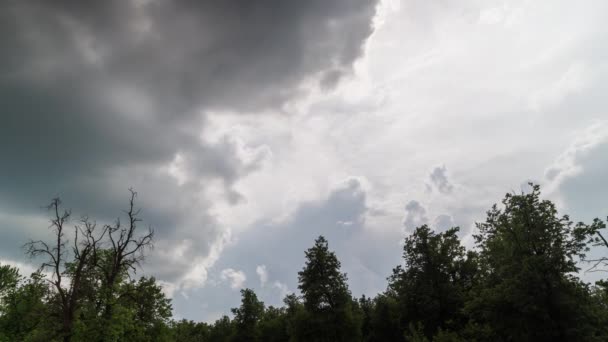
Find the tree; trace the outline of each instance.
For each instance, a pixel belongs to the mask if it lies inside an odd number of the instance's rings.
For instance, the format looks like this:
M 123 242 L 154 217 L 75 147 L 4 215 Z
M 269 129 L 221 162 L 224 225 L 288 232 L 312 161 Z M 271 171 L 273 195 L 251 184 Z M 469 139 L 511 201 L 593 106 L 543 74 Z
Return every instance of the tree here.
M 8 297 L 16 291 L 20 282 L 22 281 L 22 277 L 19 273 L 18 269 L 9 265 L 0 265 L 0 316 L 5 315 L 7 308 L 7 303 Z
M 301 323 L 306 315 L 305 309 L 299 297 L 296 294 L 292 293 L 285 296 L 283 301 L 285 305 L 286 325 L 287 333 L 290 337 L 290 340 L 295 341 L 299 341 L 299 335 L 302 335 L 301 327 Z
M 96 234 L 96 225 L 85 218 L 81 221 L 82 225 L 75 225 L 74 230 L 74 241 L 72 247 L 68 247 L 68 241 L 65 236 L 66 232 L 66 225 L 72 213 L 68 210 L 61 210 L 61 199 L 55 198 L 47 208 L 52 212 L 51 226 L 56 238 L 54 242 L 50 245 L 43 241 L 31 241 L 25 245 L 28 254 L 32 257 L 44 256 L 47 260 L 41 265 L 41 270 L 50 269 L 52 276 L 48 281 L 52 286 L 54 293 L 53 301 L 55 305 L 56 314 L 60 322 L 56 337 L 61 337 L 64 342 L 69 342 L 72 338 L 76 313 L 79 308 L 84 278 L 95 251 L 99 246 L 101 239 L 105 236 L 106 230 L 103 230 L 100 234 Z M 70 248 L 72 253 L 70 258 Z M 69 281 L 65 282 L 66 277 Z
M 364 295 L 358 299 L 352 297 L 338 258 L 321 235 L 305 253 L 306 262 L 298 277 L 301 296 L 290 294 L 285 297 L 283 307 L 265 307 L 252 289 L 241 290 L 241 306 L 232 309 L 234 320 L 225 315 L 212 324 L 171 320 L 171 302 L 153 277 L 132 278 L 152 242 L 153 230 L 138 232 L 139 213 L 134 204 L 136 193 L 131 190 L 127 224 L 116 223 L 100 226 L 85 217 L 76 223 L 72 232 L 67 230 L 71 215 L 70 211 L 61 209 L 61 203 L 57 198 L 50 203 L 53 242 L 31 241 L 26 245 L 28 255 L 45 257 L 40 269 L 28 278 L 21 276 L 16 268 L 0 264 L 0 341 L 101 341 L 205 341 L 214 342 L 259 341 L 280 342 L 295 341 L 433 341 L 437 342 L 488 341 L 608 341 L 608 281 L 598 281 L 592 286 L 577 279 L 578 266 L 591 246 L 604 245 L 603 222 L 596 219 L 590 224 L 573 224 L 567 216 L 558 216 L 554 204 L 540 198 L 540 188 L 533 185 L 531 193 L 507 194 L 500 209 L 496 204 L 488 212 L 485 222 L 477 224 L 476 249 L 468 252 L 460 243 L 458 227 L 437 233 L 424 224 L 404 239 L 403 264 L 394 268 L 386 290 L 372 299 Z M 606 260 L 600 257 L 592 262 L 597 267 Z
M 369 341 L 377 342 L 390 341 L 403 341 L 403 330 L 401 327 L 401 316 L 399 310 L 400 309 L 398 301 L 395 295 L 390 293 L 380 293 L 374 300 L 374 309 L 371 316 L 371 330 L 369 338 Z
M 15 290 L 21 279 L 18 269 L 9 265 L 0 265 L 0 309 L 2 304 L 2 299 L 11 291 Z
M 375 307 L 372 298 L 367 297 L 363 294 L 358 301 L 358 306 L 360 311 L 361 317 L 361 332 L 363 341 L 370 341 L 372 334 L 372 318 Z
M 182 320 L 172 323 L 171 328 L 173 332 L 173 340 L 183 342 L 190 342 L 209 341 L 210 327 L 207 323 L 201 322 L 195 322 L 191 320 L 182 319 Z
M 149 278 L 143 277 L 136 281 L 132 281 L 121 284 L 118 290 L 118 298 L 116 308 L 116 312 L 120 314 L 115 320 L 123 327 L 122 331 L 118 331 L 116 340 L 135 341 L 168 341 L 170 337 L 169 323 L 172 315 L 171 301 L 165 295 L 162 290 L 161 286 L 157 285 L 155 278 L 151 277 Z
M 600 247 L 608 248 L 608 240 L 604 236 L 601 231 L 606 228 L 606 223 L 597 218 L 595 218 L 592 223 L 592 224 L 588 226 L 589 233 L 591 237 L 589 241 L 587 241 L 596 247 L 602 246 Z M 608 266 L 608 257 L 602 256 L 596 259 L 589 259 L 584 261 L 592 264 L 588 271 L 606 271 L 605 267 Z
M 532 184 L 532 192 L 518 195 L 507 194 L 502 202 L 505 208 L 499 209 L 495 204 L 488 213 L 486 221 L 477 225 L 479 232 L 475 237 L 480 253 L 480 262 L 483 279 L 475 291 L 476 295 L 467 306 L 467 311 L 471 316 L 473 325 L 491 327 L 490 339 L 501 341 L 590 341 L 596 337 L 597 329 L 592 323 L 589 288 L 572 275 L 579 270 L 575 261 L 583 257 L 588 248 L 586 243 L 593 228 L 582 223 L 574 225 L 567 216 L 558 217 L 554 203 L 540 199 L 540 187 Z
M 305 314 L 298 319 L 297 330 L 298 340 L 321 341 L 354 341 L 360 339 L 360 318 L 353 314 L 352 299 L 348 288 L 346 274 L 340 272 L 340 264 L 334 252 L 329 251 L 328 241 L 321 235 L 312 247 L 305 252 L 306 262 L 303 270 L 298 273 L 299 287 L 303 295 Z
M 71 341 L 74 334 L 77 321 L 92 320 L 85 325 L 90 329 L 95 326 L 101 341 L 105 341 L 113 330 L 108 328 L 111 323 L 117 321 L 113 310 L 117 303 L 120 287 L 145 257 L 144 251 L 152 244 L 153 232 L 150 228 L 144 235 L 138 234 L 137 228 L 139 209 L 136 209 L 134 203 L 137 193 L 130 189 L 129 208 L 126 212 L 128 219 L 128 225 L 123 227 L 119 218 L 113 225 L 104 225 L 99 229 L 96 223 L 84 217 L 74 226 L 72 244 L 66 235 L 71 212 L 61 209 L 61 199 L 55 198 L 48 207 L 52 214 L 51 225 L 54 235 L 54 240 L 51 244 L 44 241 L 31 241 L 25 245 L 28 254 L 32 257 L 45 257 L 40 270 L 49 270 L 52 276 L 46 279 L 51 288 L 48 304 L 53 317 L 58 321 L 56 332 L 50 336 L 60 338 L 65 342 Z
M 346 274 L 340 272 L 340 264 L 334 252 L 329 251 L 327 240 L 322 235 L 315 240 L 315 245 L 305 252 L 307 261 L 303 270 L 298 273 L 299 279 L 299 288 L 303 295 L 305 308 L 312 313 L 319 313 L 328 310 L 337 309 L 345 305 L 350 298 L 350 293 L 348 289 Z
M 418 334 L 422 333 L 426 338 L 431 339 L 439 329 L 458 329 L 463 325 L 465 320 L 461 313 L 464 306 L 466 295 L 469 291 L 475 275 L 475 266 L 470 265 L 475 262 L 475 254 L 471 253 L 467 254 L 457 235 L 459 228 L 453 228 L 441 233 L 435 233 L 428 226 L 424 225 L 415 229 L 412 235 L 405 239 L 403 257 L 405 265 L 395 268 L 392 275 L 389 279 L 389 292 L 395 295 L 400 307 L 400 327 L 402 331 L 411 330 Z
M 288 321 L 287 310 L 284 308 L 276 308 L 270 305 L 264 312 L 262 319 L 259 323 L 259 340 L 267 342 L 285 342 L 289 341 L 288 326 Z
M 219 319 L 215 321 L 210 330 L 208 342 L 229 342 L 234 335 L 235 331 L 233 322 L 231 321 L 229 317 L 224 315 Z
M 233 308 L 231 312 L 235 315 L 233 321 L 236 329 L 236 333 L 233 340 L 238 342 L 243 341 L 258 341 L 259 337 L 258 324 L 264 313 L 264 302 L 259 301 L 254 291 L 250 289 L 241 289 L 242 300 L 240 308 Z
M 97 248 L 93 249 L 93 264 L 99 271 L 101 275 L 101 284 L 99 291 L 101 295 L 101 299 L 98 303 L 98 307 L 102 307 L 103 312 L 102 317 L 106 322 L 103 324 L 108 324 L 113 318 L 113 310 L 116 305 L 117 295 L 117 287 L 124 278 L 128 276 L 130 271 L 136 272 L 136 269 L 145 258 L 145 251 L 152 246 L 152 242 L 154 234 L 153 230 L 149 226 L 146 233 L 142 235 L 137 234 L 138 223 L 142 221 L 139 217 L 140 209 L 135 208 L 135 200 L 138 194 L 129 188 L 130 196 L 128 209 L 126 212 L 128 223 L 125 228 L 122 224 L 119 217 L 113 225 L 108 225 L 104 226 L 104 232 L 107 232 L 108 247 L 102 250 Z M 102 334 L 108 330 L 103 329 Z
M 2 299 L 2 310 L 0 313 L 0 341 L 49 341 L 51 336 L 55 333 L 56 327 L 53 321 L 48 318 L 52 318 L 47 301 L 50 294 L 45 280 L 43 275 L 37 272 L 33 274 L 29 279 L 25 280 L 19 278 L 17 283 L 14 282 L 15 278 L 10 281 L 11 285 L 10 290 L 4 293 Z M 14 269 L 10 271 L 12 277 L 17 274 Z

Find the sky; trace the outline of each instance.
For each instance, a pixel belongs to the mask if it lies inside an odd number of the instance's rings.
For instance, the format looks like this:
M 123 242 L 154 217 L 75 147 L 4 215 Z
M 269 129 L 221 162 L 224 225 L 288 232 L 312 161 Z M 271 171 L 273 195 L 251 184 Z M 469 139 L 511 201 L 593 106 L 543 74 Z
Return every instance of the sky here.
M 25 258 L 21 246 L 30 239 L 49 239 L 48 213 L 41 208 L 57 195 L 76 216 L 85 214 L 101 223 L 113 221 L 128 204 L 129 187 L 136 189 L 144 223 L 153 227 L 157 238 L 141 273 L 155 276 L 172 299 L 175 317 L 210 322 L 238 305 L 240 288 L 252 287 L 266 304 L 279 305 L 286 294 L 297 291 L 297 273 L 304 265 L 304 251 L 322 233 L 341 261 L 353 295 L 373 295 L 385 289 L 387 276 L 400 261 L 402 239 L 418 225 L 429 224 L 439 231 L 459 225 L 463 243 L 472 248 L 474 226 L 505 193 L 525 191 L 529 181 L 541 184 L 545 196 L 576 221 L 608 216 L 608 26 L 606 1 L 384 0 L 189 0 L 27 1 L 8 0 L 0 4 L 0 262 L 16 265 L 26 272 L 35 269 L 37 261 Z

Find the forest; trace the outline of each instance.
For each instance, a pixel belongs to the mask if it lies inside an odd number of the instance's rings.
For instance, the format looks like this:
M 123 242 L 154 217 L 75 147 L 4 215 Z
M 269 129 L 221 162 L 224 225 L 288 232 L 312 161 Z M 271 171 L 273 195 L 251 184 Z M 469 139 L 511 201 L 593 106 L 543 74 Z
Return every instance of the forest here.
M 506 194 L 500 205 L 493 205 L 487 212 L 485 220 L 476 224 L 474 248 L 466 249 L 460 239 L 458 226 L 441 232 L 423 224 L 404 238 L 401 263 L 387 277 L 386 290 L 372 297 L 353 297 L 339 260 L 324 237 L 320 235 L 305 252 L 306 262 L 297 274 L 299 292 L 287 295 L 282 307 L 266 306 L 250 288 L 241 290 L 241 304 L 213 323 L 173 319 L 171 302 L 155 278 L 134 276 L 154 242 L 154 231 L 142 228 L 135 194 L 132 190 L 125 220 L 117 220 L 111 225 L 98 225 L 87 217 L 75 221 L 57 198 L 48 205 L 53 241 L 29 241 L 24 246 L 24 252 L 40 265 L 39 271 L 27 276 L 11 265 L 0 265 L 0 341 L 265 341 L 608 341 L 608 280 L 590 284 L 580 279 L 587 270 L 601 271 L 606 261 L 603 257 L 586 257 L 592 247 L 604 256 L 608 243 L 603 237 L 604 220 L 596 219 L 588 223 L 576 222 L 559 214 L 554 203 L 541 197 L 540 187 L 533 184 L 530 191 Z

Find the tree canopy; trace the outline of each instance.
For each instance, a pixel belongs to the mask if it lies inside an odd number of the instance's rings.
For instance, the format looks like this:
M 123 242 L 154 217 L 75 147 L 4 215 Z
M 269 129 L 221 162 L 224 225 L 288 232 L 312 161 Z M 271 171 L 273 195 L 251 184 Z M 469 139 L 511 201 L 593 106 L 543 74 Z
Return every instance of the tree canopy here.
M 458 227 L 437 231 L 426 225 L 419 226 L 404 238 L 402 260 L 388 276 L 386 290 L 372 296 L 353 297 L 338 257 L 324 237 L 320 235 L 304 253 L 305 263 L 297 275 L 299 293 L 290 293 L 284 299 L 282 307 L 266 306 L 252 289 L 241 289 L 241 304 L 214 322 L 198 322 L 173 319 L 171 303 L 154 277 L 134 277 L 134 272 L 145 258 L 153 241 L 153 230 L 140 230 L 139 210 L 135 206 L 136 193 L 131 190 L 124 225 L 119 218 L 113 224 L 100 226 L 86 217 L 72 223 L 71 212 L 63 209 L 58 198 L 49 205 L 53 241 L 31 241 L 26 244 L 26 252 L 40 262 L 40 269 L 29 276 L 22 275 L 16 267 L 0 264 L 0 341 L 203 341 L 224 342 L 257 341 L 452 341 L 608 341 L 608 279 L 590 285 L 579 278 L 581 267 L 599 268 L 606 262 L 606 258 L 587 259 L 586 254 L 592 246 L 608 247 L 603 234 L 605 223 L 597 218 L 589 224 L 572 222 L 568 216 L 560 216 L 553 202 L 542 199 L 539 185 L 533 185 L 530 192 L 505 195 L 501 205 L 492 205 L 483 222 L 478 222 L 474 230 L 475 245 L 468 249 L 461 242 L 461 231 Z

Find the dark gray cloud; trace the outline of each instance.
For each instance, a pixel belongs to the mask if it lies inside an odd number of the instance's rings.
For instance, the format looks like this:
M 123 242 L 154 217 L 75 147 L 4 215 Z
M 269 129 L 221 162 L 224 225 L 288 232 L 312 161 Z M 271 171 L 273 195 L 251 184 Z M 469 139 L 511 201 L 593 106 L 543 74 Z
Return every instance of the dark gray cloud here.
M 453 186 L 448 179 L 447 170 L 446 166 L 442 166 L 440 167 L 435 167 L 431 172 L 429 176 L 432 184 L 440 193 L 445 194 L 450 194 L 453 190 Z
M 216 1 L 170 1 L 152 0 L 110 1 L 87 3 L 66 0 L 50 2 L 43 1 L 5 2 L 3 6 L 5 40 L 8 44 L 3 62 L 12 69 L 9 76 L 40 78 L 40 74 L 50 81 L 82 79 L 86 75 L 88 84 L 99 82 L 117 82 L 163 100 L 160 115 L 166 118 L 187 114 L 196 105 L 201 104 L 208 108 L 222 108 L 258 111 L 260 107 L 279 104 L 289 99 L 300 91 L 300 82 L 304 79 L 319 74 L 325 84 L 333 83 L 350 70 L 351 64 L 362 53 L 362 44 L 372 31 L 371 20 L 375 11 L 376 1 L 363 0 L 301 1 L 246 1 L 238 0 Z
M 101 219 L 111 219 L 121 209 L 127 187 L 134 186 L 141 194 L 141 203 L 162 240 L 189 239 L 201 245 L 187 256 L 204 255 L 221 234 L 215 218 L 206 212 L 209 200 L 200 198 L 200 184 L 215 179 L 224 183 L 227 201 L 236 202 L 240 197 L 231 186 L 240 178 L 255 170 L 264 156 L 245 162 L 238 155 L 239 145 L 227 135 L 212 143 L 201 139 L 207 110 L 223 110 L 252 113 L 272 108 L 277 109 L 302 93 L 302 82 L 317 79 L 325 87 L 333 85 L 351 71 L 352 63 L 361 55 L 363 44 L 371 33 L 376 1 L 363 0 L 299 1 L 179 1 L 145 0 L 84 2 L 79 1 L 8 1 L 0 4 L 0 38 L 4 44 L 0 59 L 0 212 L 27 215 L 41 215 L 40 206 L 56 195 L 64 197 L 67 205 Z M 184 172 L 190 175 L 189 181 L 181 185 L 161 171 L 177 157 L 182 156 Z M 19 235 L 16 227 L 3 235 Z

